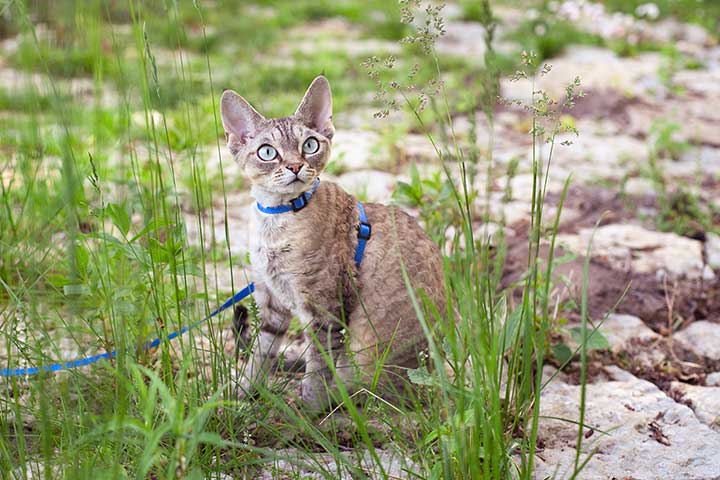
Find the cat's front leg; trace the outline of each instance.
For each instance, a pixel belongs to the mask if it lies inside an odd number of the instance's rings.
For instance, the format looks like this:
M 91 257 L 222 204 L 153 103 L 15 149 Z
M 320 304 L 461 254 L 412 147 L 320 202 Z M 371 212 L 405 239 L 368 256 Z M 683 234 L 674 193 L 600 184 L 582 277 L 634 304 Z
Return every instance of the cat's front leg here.
M 240 397 L 251 395 L 256 391 L 258 385 L 267 381 L 268 374 L 278 351 L 281 341 L 289 326 L 291 315 L 289 311 L 281 306 L 273 299 L 270 291 L 263 283 L 256 281 L 254 297 L 259 310 L 260 322 L 253 331 L 247 329 L 241 333 L 241 344 L 245 344 L 251 350 L 246 354 L 247 361 L 240 371 Z
M 305 406 L 311 412 L 320 412 L 333 402 L 333 392 L 337 391 L 333 372 L 334 368 L 330 368 L 329 361 L 335 366 L 339 357 L 344 351 L 344 344 L 345 328 L 339 320 L 330 318 L 326 315 L 315 315 L 309 324 L 310 328 L 306 329 L 305 334 L 308 347 L 306 354 L 306 373 L 302 381 L 302 399 Z

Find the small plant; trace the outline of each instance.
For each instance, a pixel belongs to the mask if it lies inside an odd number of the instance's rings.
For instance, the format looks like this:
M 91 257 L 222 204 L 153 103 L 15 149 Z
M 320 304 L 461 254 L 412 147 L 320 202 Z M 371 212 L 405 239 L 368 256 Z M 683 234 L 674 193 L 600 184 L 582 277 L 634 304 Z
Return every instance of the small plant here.
M 651 156 L 656 160 L 660 158 L 669 158 L 673 160 L 678 160 L 682 154 L 689 150 L 690 145 L 686 140 L 678 139 L 677 136 L 681 129 L 680 125 L 671 121 L 657 120 L 652 123 L 649 132 L 649 137 L 651 140 Z
M 436 172 L 428 178 L 422 179 L 415 164 L 410 167 L 410 183 L 398 181 L 392 198 L 402 205 L 419 209 L 421 218 L 429 235 L 437 242 L 444 241 L 446 230 L 451 226 L 459 224 L 460 217 L 456 212 L 456 205 L 454 201 L 451 180 L 445 178 L 441 172 Z

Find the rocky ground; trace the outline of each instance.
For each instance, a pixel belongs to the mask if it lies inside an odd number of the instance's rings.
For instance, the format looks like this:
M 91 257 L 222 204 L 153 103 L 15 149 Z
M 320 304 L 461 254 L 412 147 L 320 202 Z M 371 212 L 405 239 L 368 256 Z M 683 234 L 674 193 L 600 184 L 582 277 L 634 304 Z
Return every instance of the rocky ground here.
M 604 47 L 570 46 L 558 57 L 547 61 L 553 66 L 549 75 L 519 81 L 501 80 L 500 95 L 508 99 L 528 101 L 534 87 L 562 97 L 567 84 L 579 75 L 585 95 L 567 115 L 581 134 L 562 133 L 557 139 L 548 184 L 549 212 L 558 202 L 565 178 L 573 176 L 558 236 L 560 252 L 574 255 L 556 269 L 557 299 L 579 299 L 584 257 L 592 237 L 589 283 L 589 311 L 593 322 L 608 340 L 610 349 L 591 354 L 583 456 L 593 453 L 580 478 L 652 479 L 657 478 L 720 479 L 720 237 L 711 230 L 719 228 L 718 211 L 709 206 L 720 205 L 720 48 L 717 39 L 699 27 L 666 19 L 662 25 L 615 16 L 596 8 L 571 9 L 564 2 L 558 14 L 572 19 L 579 27 L 603 36 L 633 36 L 676 46 L 684 61 L 672 63 L 657 51 L 623 57 Z M 337 112 L 333 172 L 323 179 L 334 181 L 366 201 L 390 202 L 397 180 L 406 180 L 413 161 L 424 174 L 438 170 L 436 153 L 426 136 L 412 132 L 390 142 L 381 132 L 388 124 L 373 120 L 371 109 Z M 478 199 L 477 211 L 489 208 L 495 228 L 504 221 L 509 251 L 506 281 L 522 274 L 531 196 L 529 117 L 524 109 L 498 104 L 492 133 L 480 112 L 477 119 L 479 148 L 485 148 L 492 137 L 493 177 L 477 177 L 480 189 L 489 181 L 492 188 L 489 205 Z M 550 417 L 577 418 L 580 393 L 576 371 L 561 372 L 542 392 L 539 460 L 535 478 L 567 474 L 575 459 L 577 426 Z M 342 20 L 319 22 L 312 29 L 294 32 L 295 38 L 279 51 L 290 57 L 295 50 L 312 48 L 314 36 L 329 37 L 342 31 L 343 41 L 335 46 L 356 56 L 395 51 L 395 43 L 357 38 Z M 454 18 L 455 6 L 446 6 L 447 33 L 436 46 L 441 55 L 477 58 L 482 63 L 481 25 Z M 243 258 L 247 251 L 252 204 L 247 191 L 232 191 L 227 199 L 230 250 L 235 258 Z M 203 220 L 221 243 L 225 237 L 225 206 L 220 200 Z M 241 175 L 225 150 L 221 152 L 227 184 L 238 181 Z M 506 8 L 498 10 L 506 28 L 531 13 Z M 187 230 L 191 243 L 199 244 L 197 213 L 187 209 Z M 210 175 L 220 167 L 217 149 L 209 144 L 204 150 Z M 231 272 L 235 287 L 251 280 L 249 270 L 240 265 Z M 689 217 L 680 235 L 659 220 Z M 389 470 L 402 477 L 402 467 L 412 469 L 387 451 Z M 269 469 L 265 478 L 276 478 L 280 471 L 290 475 L 297 467 L 282 463 Z M 219 290 L 230 290 L 230 269 L 217 272 Z M 461 114 L 452 119 L 458 132 L 468 131 L 469 119 Z M 0 83 L 21 81 L 12 69 L 2 69 Z M 708 215 L 709 225 L 690 211 L 695 205 Z M 508 164 L 518 159 L 517 170 L 508 177 Z M 569 328 L 579 319 L 569 313 Z M 551 376 L 555 367 L 549 365 L 544 373 Z M 514 47 L 500 42 L 500 50 Z M 658 175 L 665 187 L 658 189 Z

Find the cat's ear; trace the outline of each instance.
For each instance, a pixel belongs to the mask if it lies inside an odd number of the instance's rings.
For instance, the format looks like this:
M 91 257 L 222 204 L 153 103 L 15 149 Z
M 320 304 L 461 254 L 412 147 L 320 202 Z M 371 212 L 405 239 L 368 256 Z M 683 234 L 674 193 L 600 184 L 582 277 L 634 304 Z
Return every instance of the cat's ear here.
M 307 126 L 317 131 L 328 138 L 332 138 L 334 132 L 334 128 L 332 124 L 332 96 L 330 86 L 328 80 L 322 75 L 315 78 L 309 87 L 305 95 L 295 113 L 295 117 L 299 119 Z
M 233 153 L 237 153 L 238 146 L 245 144 L 249 136 L 258 129 L 260 125 L 265 119 L 262 115 L 257 112 L 245 99 L 235 92 L 231 90 L 225 90 L 221 98 L 220 107 L 222 123 L 227 136 L 228 145 Z

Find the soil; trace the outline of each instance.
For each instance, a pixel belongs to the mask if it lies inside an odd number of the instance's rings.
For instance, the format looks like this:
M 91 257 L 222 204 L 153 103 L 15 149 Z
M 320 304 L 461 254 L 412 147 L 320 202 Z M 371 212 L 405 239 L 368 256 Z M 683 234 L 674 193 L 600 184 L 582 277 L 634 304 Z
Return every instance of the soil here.
M 626 126 L 630 124 L 630 119 L 626 109 L 631 105 L 645 103 L 639 97 L 630 97 L 619 92 L 613 89 L 604 89 L 596 90 L 590 89 L 585 91 L 585 96 L 576 99 L 575 104 L 571 109 L 564 109 L 563 112 L 571 115 L 577 118 L 589 117 L 590 118 L 611 118 L 620 125 Z
M 682 279 L 671 281 L 663 280 L 652 274 L 615 270 L 601 258 L 591 258 L 589 263 L 588 312 L 592 323 L 598 323 L 609 312 L 628 314 L 638 317 L 650 328 L 665 338 L 651 343 L 631 342 L 629 347 L 618 355 L 613 355 L 608 352 L 593 352 L 588 363 L 588 377 L 590 381 L 604 377 L 603 365 L 617 364 L 637 376 L 652 382 L 668 393 L 672 393 L 670 384 L 677 380 L 693 384 L 703 384 L 706 373 L 719 370 L 719 363 L 700 358 L 671 341 L 671 334 L 698 320 L 718 321 L 720 317 L 720 280 L 707 281 Z M 652 197 L 628 198 L 600 188 L 572 187 L 567 197 L 566 206 L 581 212 L 574 220 L 564 223 L 560 229 L 562 233 L 575 233 L 581 229 L 609 223 L 644 223 L 637 218 L 637 207 L 653 208 L 656 202 Z M 563 300 L 572 300 L 573 310 L 561 313 L 571 321 L 579 321 L 583 272 L 585 257 L 577 256 L 569 262 L 557 265 L 554 271 L 554 285 L 568 287 L 561 295 Z M 518 281 L 527 270 L 527 222 L 511 226 L 518 234 L 508 239 L 506 261 L 502 284 L 505 289 Z M 579 368 L 571 364 L 564 370 L 570 383 L 579 378 Z M 522 300 L 520 289 L 515 287 L 512 297 L 516 303 Z M 539 257 L 548 259 L 549 246 L 541 246 Z M 555 259 L 565 254 L 564 249 L 557 247 L 555 253 Z M 548 205 L 557 204 L 558 198 L 548 197 Z M 644 227 L 653 228 L 646 223 Z

